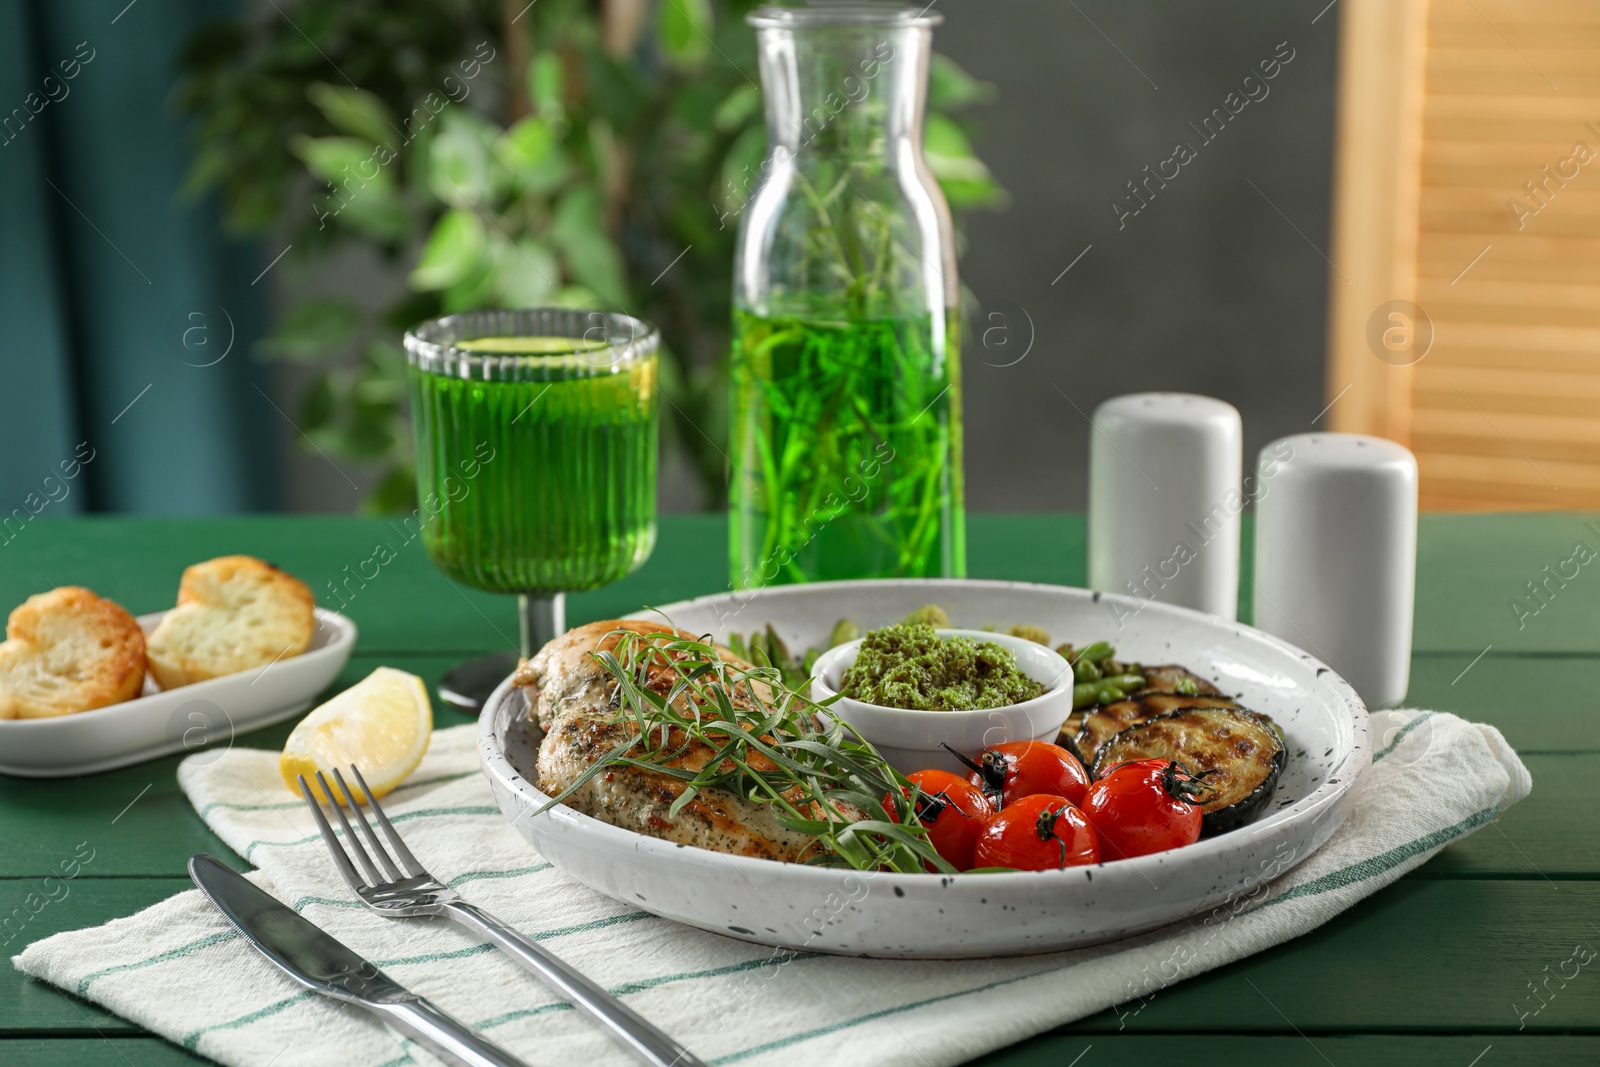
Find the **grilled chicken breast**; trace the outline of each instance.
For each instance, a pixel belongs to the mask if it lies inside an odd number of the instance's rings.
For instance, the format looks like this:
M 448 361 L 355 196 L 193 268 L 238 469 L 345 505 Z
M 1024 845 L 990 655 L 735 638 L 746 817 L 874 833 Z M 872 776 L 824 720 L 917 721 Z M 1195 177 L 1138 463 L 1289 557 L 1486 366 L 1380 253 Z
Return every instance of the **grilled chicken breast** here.
M 619 630 L 696 636 L 656 623 L 640 620 L 605 620 L 578 627 L 550 642 L 519 668 L 515 683 L 527 690 L 533 715 L 545 733 L 537 761 L 538 786 L 549 795 L 559 795 L 604 756 L 637 735 L 636 724 L 615 702 L 611 677 L 593 654 L 616 646 Z M 785 829 L 769 807 L 721 789 L 703 789 L 672 818 L 669 809 L 683 791 L 683 782 L 668 775 L 627 766 L 614 766 L 599 773 L 565 799 L 566 805 L 610 824 L 669 841 L 726 853 L 792 862 L 803 859 L 816 842 L 810 836 Z M 702 742 L 693 742 L 670 765 L 695 770 L 703 768 L 713 751 Z M 645 684 L 665 696 L 679 676 L 665 661 Z M 749 666 L 721 648 L 722 658 L 740 666 Z M 681 735 L 668 741 L 675 748 L 686 739 Z

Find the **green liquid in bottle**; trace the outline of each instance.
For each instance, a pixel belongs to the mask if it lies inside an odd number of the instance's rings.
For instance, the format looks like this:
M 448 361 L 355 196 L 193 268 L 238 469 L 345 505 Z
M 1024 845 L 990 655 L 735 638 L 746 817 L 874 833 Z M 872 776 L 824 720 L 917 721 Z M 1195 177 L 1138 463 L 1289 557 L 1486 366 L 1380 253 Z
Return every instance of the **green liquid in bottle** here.
M 440 375 L 412 368 L 410 378 L 423 541 L 432 561 L 452 579 L 490 591 L 544 594 L 592 589 L 625 577 L 648 557 L 655 541 L 657 447 L 656 356 L 607 363 L 608 353 L 584 354 L 606 346 L 571 338 L 493 337 L 454 344 L 454 348 L 488 354 L 532 357 L 512 381 L 488 381 Z
M 815 580 L 890 577 L 964 576 L 965 560 L 957 340 L 953 330 L 938 337 L 928 315 L 851 321 L 793 317 L 763 317 L 735 311 L 732 364 L 731 572 L 737 589 Z

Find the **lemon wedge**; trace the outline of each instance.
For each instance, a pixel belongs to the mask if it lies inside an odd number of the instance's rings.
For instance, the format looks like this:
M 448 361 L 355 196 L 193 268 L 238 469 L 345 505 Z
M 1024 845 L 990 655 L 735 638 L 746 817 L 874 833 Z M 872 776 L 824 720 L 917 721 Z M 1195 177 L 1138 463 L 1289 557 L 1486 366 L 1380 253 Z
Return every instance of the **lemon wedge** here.
M 379 667 L 363 680 L 311 711 L 291 732 L 280 757 L 280 774 L 291 791 L 299 793 L 297 775 L 305 776 L 314 794 L 325 801 L 314 774 L 324 771 L 338 800 L 331 772 L 339 769 L 358 798 L 360 791 L 348 769 L 355 764 L 375 796 L 381 798 L 401 783 L 419 764 L 429 744 L 433 724 L 432 711 L 426 686 L 420 677 L 393 668 Z

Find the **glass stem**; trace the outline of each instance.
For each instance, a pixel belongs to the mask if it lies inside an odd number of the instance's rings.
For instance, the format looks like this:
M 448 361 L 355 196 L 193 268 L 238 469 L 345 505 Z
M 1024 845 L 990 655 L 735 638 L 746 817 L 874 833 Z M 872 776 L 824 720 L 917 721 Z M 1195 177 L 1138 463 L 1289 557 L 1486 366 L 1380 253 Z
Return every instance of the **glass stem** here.
M 557 593 L 547 596 L 518 594 L 520 643 L 521 654 L 525 657 L 531 657 L 547 643 L 565 632 L 564 594 Z

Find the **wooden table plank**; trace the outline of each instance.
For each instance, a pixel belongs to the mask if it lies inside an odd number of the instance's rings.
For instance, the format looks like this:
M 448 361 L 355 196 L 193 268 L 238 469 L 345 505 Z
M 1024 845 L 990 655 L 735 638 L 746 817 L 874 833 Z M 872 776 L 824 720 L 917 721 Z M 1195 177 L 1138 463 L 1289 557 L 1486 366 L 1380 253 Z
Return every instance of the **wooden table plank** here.
M 1496 652 L 1592 653 L 1600 649 L 1600 521 L 1593 515 L 1552 513 L 1540 515 L 1424 515 L 1419 535 L 1415 648 L 1420 651 L 1464 651 L 1472 655 L 1491 645 Z M 1579 542 L 1588 547 L 1588 563 L 1570 562 Z M 1546 584 L 1536 600 L 1528 583 Z
M 78 1067 L 90 1063 L 127 1067 L 191 1067 L 215 1062 L 190 1053 L 153 1035 L 130 1037 L 103 1037 L 92 1034 L 82 1038 L 32 1038 L 12 1039 L 0 1044 L 0 1050 L 7 1058 L 6 1062 L 31 1067 Z
M 1473 1036 L 1317 1035 L 1277 1037 L 1158 1035 L 1098 1035 L 1093 1038 L 1040 1037 L 973 1062 L 982 1067 L 1067 1067 L 1087 1048 L 1093 1053 L 1082 1060 L 1084 1067 L 1113 1067 L 1156 1064 L 1271 1064 L 1277 1067 L 1326 1067 L 1329 1063 L 1370 1067 L 1466 1067 L 1480 1053 L 1492 1048 L 1492 1059 L 1484 1056 L 1483 1067 L 1546 1067 L 1551 1064 L 1579 1064 L 1600 1061 L 1600 1039 L 1591 1037 L 1525 1036 L 1486 1038 Z M 84 1038 L 31 1038 L 6 1042 L 5 1051 L 31 1067 L 79 1067 L 89 1061 L 140 1067 L 186 1067 L 211 1062 L 153 1036 L 104 1038 L 94 1035 Z
M 1600 959 L 1581 967 L 1569 961 L 1577 945 L 1600 953 L 1600 884 L 1584 882 L 1407 879 L 1391 886 L 1301 938 L 1152 995 L 1141 1009 L 1136 1001 L 1067 1027 L 1072 1034 L 1137 1033 L 1352 1031 L 1516 1033 L 1521 1021 L 1527 1033 L 1563 1032 L 1600 1034 Z M 1553 977 L 1547 1007 L 1522 1021 L 1517 1013 L 1540 1007 L 1528 984 L 1577 970 L 1565 989 Z
M 1238 1035 L 1164 1035 L 1108 1034 L 1037 1037 L 973 1062 L 976 1067 L 1070 1067 L 1083 1052 L 1082 1067 L 1120 1067 L 1124 1065 L 1272 1065 L 1276 1067 L 1351 1067 L 1472 1067 L 1548 1067 L 1553 1064 L 1600 1063 L 1600 1038 L 1572 1036 L 1478 1036 L 1332 1035 L 1317 1033 L 1276 1037 L 1253 1037 Z M 1492 1054 L 1479 1059 L 1490 1048 Z
M 1567 881 L 1411 880 L 1395 884 L 1304 937 L 1150 996 L 1141 1010 L 1136 1001 L 1064 1028 L 1064 1035 L 1094 1041 L 1106 1034 L 1200 1033 L 1275 1034 L 1387 1031 L 1513 1034 L 1519 1022 L 1514 1005 L 1537 1006 L 1526 985 L 1557 973 L 1579 943 L 1600 951 L 1600 932 L 1591 925 L 1600 911 L 1600 883 Z M 9 970 L 0 976 L 0 1036 L 29 1036 L 56 1029 L 85 1032 L 85 1014 L 103 1032 L 138 1032 L 132 1027 Z M 101 923 L 188 887 L 185 879 L 102 879 L 75 883 L 70 897 L 35 917 L 41 931 Z M 1565 989 L 1552 977 L 1549 1005 L 1526 1021 L 1526 1033 L 1600 1033 L 1600 960 L 1583 967 Z
M 1269 1037 L 1230 1035 L 1140 1035 L 1120 1034 L 1088 1037 L 1039 1037 L 973 1062 L 980 1067 L 1067 1067 L 1077 1061 L 1084 1067 L 1132 1067 L 1151 1064 L 1272 1065 L 1276 1067 L 1328 1067 L 1328 1063 L 1369 1067 L 1467 1067 L 1480 1054 L 1493 1050 L 1480 1061 L 1482 1067 L 1546 1067 L 1553 1064 L 1575 1065 L 1600 1061 L 1600 1038 L 1579 1036 L 1481 1036 L 1325 1035 Z M 188 1067 L 211 1062 L 153 1036 L 103 1038 L 92 1034 L 83 1038 L 26 1038 L 6 1042 L 4 1052 L 30 1067 L 79 1067 L 88 1061 L 131 1067 Z M 1090 1049 L 1080 1062 L 1074 1058 Z
M 362 628 L 364 652 L 469 653 L 510 644 L 516 635 L 512 600 L 454 586 L 433 567 L 403 521 L 345 517 L 253 516 L 183 520 L 110 517 L 37 522 L 5 547 L 8 565 L 0 572 L 0 606 L 16 605 L 28 594 L 62 584 L 86 584 L 138 613 L 170 607 L 183 566 L 214 555 L 244 551 L 271 559 L 307 581 L 325 606 L 344 606 Z M 1552 579 L 1546 605 L 1528 598 L 1526 582 L 1546 580 L 1546 564 L 1558 573 L 1580 539 L 1600 551 L 1590 516 L 1554 513 L 1534 515 L 1424 515 L 1419 546 L 1416 646 L 1419 651 L 1475 654 L 1492 644 L 1498 652 L 1600 652 L 1600 563 L 1579 566 L 1572 579 Z M 720 515 L 666 516 L 654 556 L 641 571 L 609 588 L 570 597 L 569 616 L 576 622 L 727 588 L 726 523 Z M 969 516 L 969 574 L 1080 585 L 1084 580 L 1083 521 L 1079 515 Z M 1520 619 L 1510 605 L 1518 597 L 1539 613 Z M 395 555 L 382 567 L 372 561 L 381 543 Z
M 1496 726 L 1520 754 L 1587 752 L 1600 751 L 1600 657 L 1571 656 L 1501 655 L 1495 651 L 1473 663 L 1473 653 L 1420 653 L 1413 656 L 1407 706 L 1446 711 Z

